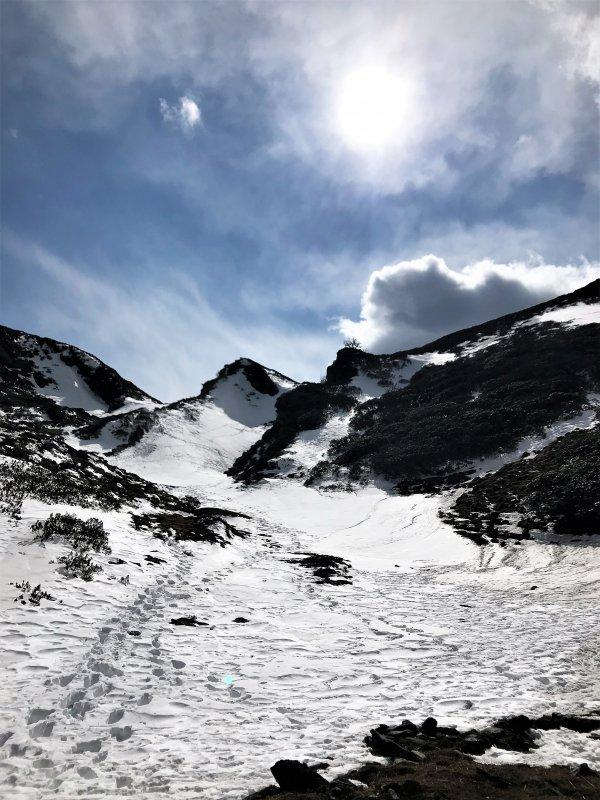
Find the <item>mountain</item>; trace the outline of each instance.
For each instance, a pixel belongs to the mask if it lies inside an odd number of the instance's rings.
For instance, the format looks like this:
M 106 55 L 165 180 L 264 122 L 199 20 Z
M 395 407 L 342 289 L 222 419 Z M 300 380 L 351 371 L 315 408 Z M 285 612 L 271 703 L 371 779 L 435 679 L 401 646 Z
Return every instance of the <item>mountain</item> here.
M 270 778 L 311 780 L 323 797 L 390 796 L 416 792 L 414 782 L 439 781 L 448 767 L 452 787 L 470 776 L 473 797 L 520 786 L 571 787 L 597 778 L 551 763 L 600 765 L 597 743 L 597 611 L 600 586 L 600 280 L 574 293 L 449 335 L 418 348 L 380 356 L 344 346 L 319 383 L 297 381 L 244 357 L 225 366 L 192 397 L 163 404 L 76 346 L 0 327 L 0 647 L 3 672 L 0 687 L 0 776 L 11 796 L 70 798 L 80 796 L 238 800 Z M 364 763 L 371 755 L 404 757 L 385 769 Z M 297 761 L 330 766 L 325 776 Z M 516 757 L 536 766 L 505 768 Z M 273 786 L 257 796 L 282 794 Z
M 341 350 L 322 384 L 304 384 L 278 401 L 276 422 L 253 447 L 236 461 L 229 473 L 237 479 L 249 482 L 286 473 L 291 460 L 307 483 L 342 487 L 380 476 L 402 493 L 411 493 L 454 485 L 475 472 L 484 459 L 520 454 L 518 445 L 528 437 L 547 439 L 551 428 L 561 432 L 563 420 L 572 420 L 573 427 L 584 427 L 594 420 L 600 389 L 600 362 L 598 358 L 598 308 L 600 280 L 582 290 L 443 338 L 414 350 L 379 356 L 348 348 Z M 302 454 L 317 437 L 330 446 L 321 450 L 319 460 L 296 457 L 303 439 Z
M 139 406 L 154 407 L 160 403 L 94 356 L 74 346 L 53 340 L 0 326 L 0 377 L 2 381 L 2 401 L 48 407 L 48 401 L 65 408 L 78 408 L 92 414 L 102 414 Z
M 81 447 L 111 452 L 119 456 L 118 463 L 148 477 L 174 484 L 191 483 L 202 479 L 203 471 L 224 472 L 244 452 L 258 440 L 276 416 L 275 405 L 280 397 L 297 385 L 295 381 L 250 359 L 241 358 L 221 369 L 215 378 L 205 382 L 199 394 L 152 410 L 135 410 L 117 417 L 107 417 L 78 431 Z

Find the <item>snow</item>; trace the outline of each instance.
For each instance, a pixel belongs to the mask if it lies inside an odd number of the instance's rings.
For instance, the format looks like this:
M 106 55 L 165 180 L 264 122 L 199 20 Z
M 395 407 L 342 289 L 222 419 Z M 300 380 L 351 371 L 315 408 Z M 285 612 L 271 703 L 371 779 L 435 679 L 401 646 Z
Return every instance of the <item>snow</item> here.
M 524 762 L 539 766 L 551 766 L 555 764 L 567 764 L 578 766 L 582 763 L 595 764 L 600 763 L 600 740 L 595 740 L 584 734 L 561 728 L 557 730 L 541 731 L 538 743 L 538 749 L 525 756 L 521 753 L 506 751 L 493 747 L 483 755 L 475 759 L 482 763 L 493 763 L 497 764 L 520 763 Z
M 263 394 L 256 391 L 241 371 L 220 380 L 210 394 L 210 398 L 213 404 L 224 411 L 231 419 L 247 427 L 254 427 L 263 426 L 273 421 L 276 415 L 275 402 L 282 392 L 292 387 L 280 385 L 278 394 L 274 396 Z
M 577 303 L 572 305 L 549 310 L 539 315 L 532 317 L 527 324 L 534 324 L 552 321 L 568 324 L 569 327 L 600 322 L 600 304 L 597 303 L 593 304 Z
M 278 460 L 280 476 L 288 476 L 300 470 L 305 471 L 309 470 L 326 457 L 330 445 L 332 441 L 347 435 L 350 421 L 354 412 L 333 415 L 321 428 L 301 432 L 293 443 L 282 454 Z
M 42 387 L 33 384 L 38 394 L 54 400 L 58 405 L 75 408 L 81 408 L 91 413 L 99 415 L 107 412 L 108 407 L 103 401 L 90 391 L 84 379 L 76 369 L 69 366 L 55 353 L 45 357 L 39 356 L 34 357 L 37 369 L 53 380 L 53 384 Z
M 456 358 L 455 353 L 435 352 L 420 354 L 409 354 L 406 359 L 400 359 L 392 368 L 391 379 L 389 383 L 383 383 L 360 368 L 349 384 L 359 390 L 361 402 L 380 397 L 387 392 L 406 387 L 413 376 L 425 366 L 443 364 Z
M 446 724 L 481 725 L 510 712 L 585 711 L 599 701 L 600 683 L 594 648 L 600 565 L 600 548 L 534 542 L 482 549 L 454 534 L 437 516 L 441 498 L 391 496 L 374 487 L 340 495 L 274 479 L 244 490 L 222 477 L 180 487 L 210 502 L 251 513 L 251 537 L 224 548 L 195 544 L 169 546 L 130 529 L 126 513 L 92 511 L 27 502 L 23 522 L 1 526 L 3 611 L 0 640 L 9 662 L 0 695 L 4 716 L 0 730 L 15 731 L 8 743 L 28 746 L 24 756 L 5 762 L 18 771 L 12 797 L 37 798 L 50 786 L 58 799 L 100 791 L 115 798 L 132 790 L 115 784 L 117 776 L 130 780 L 137 797 L 194 797 L 216 800 L 233 799 L 270 781 L 268 768 L 277 758 L 332 759 L 331 776 L 370 757 L 361 741 L 370 726 L 407 717 L 419 720 L 431 713 Z M 105 569 L 93 583 L 65 580 L 50 562 L 65 549 L 59 544 L 32 545 L 28 524 L 53 510 L 74 511 L 80 516 L 101 516 L 109 532 L 113 555 L 127 564 L 110 566 L 108 556 L 98 557 Z M 351 561 L 352 586 L 317 585 L 312 574 L 287 561 L 301 551 L 328 553 Z M 39 609 L 13 605 L 9 581 L 24 578 L 37 582 L 64 604 L 44 601 Z M 589 742 L 569 744 L 566 737 L 563 758 L 600 763 Z M 37 709 L 47 710 L 55 726 L 47 737 L 27 719 Z M 194 613 L 208 628 L 173 627 L 170 617 Z M 71 713 L 78 699 L 90 705 L 82 719 Z M 167 561 L 151 566 L 143 558 L 149 552 Z M 246 625 L 232 623 L 240 614 L 250 620 Z

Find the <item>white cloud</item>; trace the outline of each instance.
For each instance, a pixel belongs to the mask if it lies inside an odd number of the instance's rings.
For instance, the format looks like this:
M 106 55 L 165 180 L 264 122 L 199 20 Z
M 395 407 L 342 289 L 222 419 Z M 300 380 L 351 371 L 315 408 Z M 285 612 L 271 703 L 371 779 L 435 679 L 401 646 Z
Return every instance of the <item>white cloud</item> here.
M 586 87 L 598 82 L 598 15 L 594 3 L 558 2 L 502 3 L 401 3 L 378 0 L 368 3 L 315 3 L 307 16 L 305 4 L 222 4 L 217 15 L 213 4 L 109 2 L 37 5 L 36 11 L 66 45 L 65 52 L 75 68 L 62 78 L 73 82 L 68 93 L 81 96 L 70 123 L 61 107 L 61 124 L 81 125 L 81 107 L 95 109 L 86 123 L 103 125 L 129 97 L 122 84 L 167 77 L 176 82 L 193 75 L 194 87 L 228 85 L 246 74 L 264 85 L 278 129 L 278 140 L 269 143 L 272 155 L 292 153 L 337 179 L 388 192 L 434 183 L 437 191 L 452 192 L 466 171 L 488 170 L 493 183 L 486 187 L 490 193 L 506 192 L 510 182 L 545 170 L 557 172 L 577 171 L 587 181 L 597 166 L 577 152 L 575 144 L 594 119 Z M 347 80 L 358 67 L 389 73 L 391 82 L 410 87 L 411 104 L 392 119 L 393 138 L 367 151 L 348 147 L 336 116 Z M 179 104 L 164 102 L 164 113 L 187 127 L 196 125 L 194 108 L 185 109 Z
M 499 264 L 489 260 L 478 261 L 458 270 L 450 268 L 442 258 L 430 254 L 420 258 L 383 267 L 372 272 L 362 297 L 360 320 L 340 319 L 337 329 L 347 337 L 357 338 L 364 348 L 376 352 L 391 352 L 423 344 L 445 334 L 528 306 L 575 289 L 600 276 L 600 264 L 588 264 L 556 266 L 532 259 L 529 263 L 518 262 Z
M 188 96 L 183 96 L 179 98 L 178 104 L 170 105 L 164 98 L 160 98 L 159 102 L 160 112 L 164 121 L 178 125 L 183 131 L 188 132 L 192 131 L 195 127 L 201 123 L 201 115 L 200 110 L 196 102 Z

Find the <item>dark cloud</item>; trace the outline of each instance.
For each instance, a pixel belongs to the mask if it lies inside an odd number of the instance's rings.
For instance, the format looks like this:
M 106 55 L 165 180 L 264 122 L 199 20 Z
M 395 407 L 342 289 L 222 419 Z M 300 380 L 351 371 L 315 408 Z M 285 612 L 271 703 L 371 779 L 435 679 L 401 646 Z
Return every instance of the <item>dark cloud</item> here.
M 338 329 L 346 335 L 357 338 L 366 348 L 375 352 L 389 352 L 426 343 L 442 335 L 528 306 L 578 287 L 600 275 L 600 268 L 595 265 L 558 267 L 544 264 L 531 265 L 519 264 L 502 265 L 487 261 L 471 265 L 459 272 L 448 267 L 443 259 L 429 255 L 422 258 L 385 267 L 372 273 L 363 296 L 360 322 L 342 318 Z

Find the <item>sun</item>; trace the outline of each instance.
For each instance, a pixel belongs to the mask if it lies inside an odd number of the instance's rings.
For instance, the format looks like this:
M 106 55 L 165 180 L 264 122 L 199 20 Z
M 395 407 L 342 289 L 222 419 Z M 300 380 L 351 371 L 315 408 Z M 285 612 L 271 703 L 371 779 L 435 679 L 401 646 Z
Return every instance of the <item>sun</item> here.
M 366 151 L 377 149 L 402 139 L 403 132 L 411 125 L 411 110 L 414 100 L 414 88 L 409 79 L 377 66 L 366 66 L 349 73 L 343 80 L 337 97 L 336 112 L 336 127 L 347 145 L 353 149 Z

